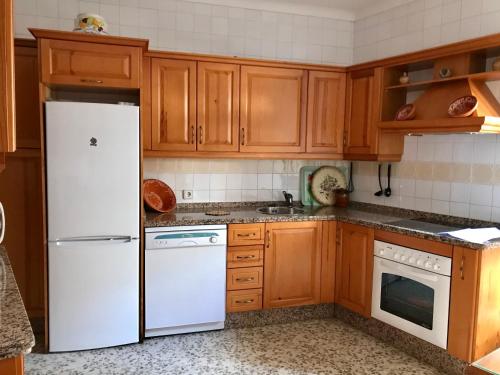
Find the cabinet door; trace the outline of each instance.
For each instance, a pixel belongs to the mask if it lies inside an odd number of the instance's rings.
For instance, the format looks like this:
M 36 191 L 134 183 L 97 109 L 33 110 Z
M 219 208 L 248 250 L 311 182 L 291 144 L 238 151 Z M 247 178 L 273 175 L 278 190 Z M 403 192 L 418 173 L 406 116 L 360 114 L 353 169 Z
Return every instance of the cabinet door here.
M 381 73 L 377 70 L 371 69 L 369 70 L 351 72 L 348 76 L 347 83 L 347 105 L 345 126 L 344 153 L 348 154 L 363 155 L 372 155 L 376 153 L 377 134 L 376 119 L 377 113 L 379 109 L 380 97 L 378 90 L 380 89 L 380 79 Z
M 13 4 L 12 0 L 5 0 L 0 3 L 0 153 L 11 152 L 15 151 L 16 147 L 15 132 L 15 111 L 14 68 L 13 21 Z M 0 165 L 4 164 L 0 160 Z
M 205 151 L 238 151 L 239 145 L 239 65 L 231 64 L 212 63 L 200 62 L 198 66 L 198 142 L 197 150 Z
M 196 145 L 196 62 L 192 61 L 173 60 L 152 58 L 152 84 L 152 150 L 178 151 L 196 151 Z
M 43 317 L 44 298 L 43 255 L 44 250 L 43 227 L 42 189 L 41 154 L 40 150 L 30 149 L 20 149 L 14 153 L 8 154 L 6 159 L 7 167 L 0 177 L 0 200 L 4 206 L 6 215 L 6 230 L 4 242 L 7 249 L 17 283 L 27 311 L 30 317 Z
M 374 233 L 373 229 L 357 225 L 343 223 L 339 223 L 337 254 L 336 263 L 337 267 L 336 274 L 336 302 L 341 305 L 351 310 L 367 317 L 371 316 L 372 275 L 373 273 L 373 253 Z
M 240 151 L 245 152 L 305 152 L 305 147 L 307 84 L 307 71 L 295 69 L 287 69 L 267 67 L 241 66 L 241 119 Z
M 41 63 L 42 61 L 41 78 L 42 82 L 48 84 L 73 85 L 81 86 L 125 88 L 140 88 L 141 62 L 142 50 L 138 47 L 121 46 L 104 44 L 58 40 L 42 39 L 40 45 Z
M 40 113 L 38 75 L 38 69 L 37 50 L 36 46 L 31 47 L 16 45 L 15 50 L 15 74 L 16 96 L 16 139 L 18 148 L 40 148 Z
M 321 259 L 321 222 L 287 222 L 285 223 L 274 223 L 266 224 L 266 247 L 264 253 L 264 308 L 305 305 L 319 303 L 320 299 Z
M 307 130 L 307 152 L 330 153 L 336 153 L 341 154 L 343 151 L 343 138 L 345 106 L 345 93 L 346 85 L 345 74 L 341 73 L 312 71 L 309 74 L 308 103 Z

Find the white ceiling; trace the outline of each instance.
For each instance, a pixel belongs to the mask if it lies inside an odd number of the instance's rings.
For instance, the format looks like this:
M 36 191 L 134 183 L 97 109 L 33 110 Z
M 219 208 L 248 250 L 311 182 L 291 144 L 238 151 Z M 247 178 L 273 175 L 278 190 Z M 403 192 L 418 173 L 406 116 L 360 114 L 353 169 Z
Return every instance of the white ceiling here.
M 207 3 L 248 8 L 291 13 L 305 15 L 337 18 L 349 20 L 359 19 L 411 1 L 412 0 L 195 0 Z

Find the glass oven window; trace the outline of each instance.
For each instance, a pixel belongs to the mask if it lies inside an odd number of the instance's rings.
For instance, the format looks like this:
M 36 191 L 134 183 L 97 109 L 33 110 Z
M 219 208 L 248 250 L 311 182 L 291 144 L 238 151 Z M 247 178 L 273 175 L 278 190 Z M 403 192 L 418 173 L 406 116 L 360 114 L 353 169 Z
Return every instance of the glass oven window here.
M 380 309 L 426 328 L 432 331 L 433 325 L 434 295 L 434 290 L 427 286 L 414 280 L 397 275 L 387 273 L 383 273 L 381 284 L 381 296 Z

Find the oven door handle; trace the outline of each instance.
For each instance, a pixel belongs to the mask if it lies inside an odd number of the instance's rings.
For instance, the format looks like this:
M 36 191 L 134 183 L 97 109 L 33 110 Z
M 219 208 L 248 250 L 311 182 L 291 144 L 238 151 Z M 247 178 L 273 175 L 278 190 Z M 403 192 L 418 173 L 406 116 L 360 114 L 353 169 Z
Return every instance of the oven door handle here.
M 423 270 L 422 272 L 418 272 L 408 269 L 414 267 L 397 264 L 394 268 L 394 261 L 392 265 L 383 260 L 380 260 L 380 264 L 390 272 L 395 268 L 405 274 L 431 282 L 438 282 L 439 278 L 439 275 L 435 274 L 430 271 Z

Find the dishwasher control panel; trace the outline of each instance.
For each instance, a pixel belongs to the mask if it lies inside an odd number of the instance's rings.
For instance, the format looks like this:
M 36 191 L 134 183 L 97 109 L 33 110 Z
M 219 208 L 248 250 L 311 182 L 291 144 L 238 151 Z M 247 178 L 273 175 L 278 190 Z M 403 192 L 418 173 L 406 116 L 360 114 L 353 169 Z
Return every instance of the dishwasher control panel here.
M 148 228 L 146 231 L 146 250 L 163 249 L 174 248 L 207 246 L 226 245 L 227 241 L 227 231 L 226 226 L 214 225 L 209 225 L 205 226 L 179 227 L 170 227 Z

